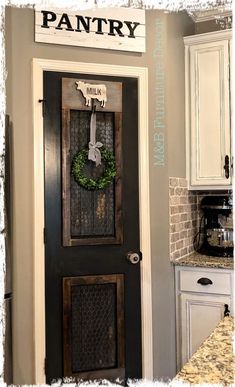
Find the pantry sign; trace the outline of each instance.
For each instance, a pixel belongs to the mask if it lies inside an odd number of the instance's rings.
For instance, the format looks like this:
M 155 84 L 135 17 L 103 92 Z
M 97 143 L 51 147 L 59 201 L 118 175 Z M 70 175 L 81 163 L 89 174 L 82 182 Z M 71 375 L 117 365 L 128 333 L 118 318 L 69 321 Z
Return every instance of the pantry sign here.
M 145 11 L 141 9 L 119 8 L 97 8 L 84 11 L 80 11 L 42 8 L 35 8 L 35 41 L 45 43 L 78 46 L 137 52 L 145 52 Z

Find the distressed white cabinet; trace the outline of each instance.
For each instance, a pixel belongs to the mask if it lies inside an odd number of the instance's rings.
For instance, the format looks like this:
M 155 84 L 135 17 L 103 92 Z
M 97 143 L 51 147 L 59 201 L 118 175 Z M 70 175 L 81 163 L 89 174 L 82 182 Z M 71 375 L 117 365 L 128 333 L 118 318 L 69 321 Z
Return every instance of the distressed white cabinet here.
M 232 185 L 231 161 L 232 157 L 231 152 L 231 120 L 230 85 L 231 31 L 229 30 L 184 37 L 185 49 L 185 73 L 186 95 L 186 131 L 187 177 L 190 189 L 220 189 L 224 187 L 228 188 Z
M 176 315 L 177 337 L 177 367 L 179 371 L 185 363 L 186 363 L 224 317 L 224 313 L 227 307 L 233 316 L 232 305 L 233 307 L 232 297 L 233 275 L 232 270 L 184 267 L 176 266 L 175 269 L 176 293 Z

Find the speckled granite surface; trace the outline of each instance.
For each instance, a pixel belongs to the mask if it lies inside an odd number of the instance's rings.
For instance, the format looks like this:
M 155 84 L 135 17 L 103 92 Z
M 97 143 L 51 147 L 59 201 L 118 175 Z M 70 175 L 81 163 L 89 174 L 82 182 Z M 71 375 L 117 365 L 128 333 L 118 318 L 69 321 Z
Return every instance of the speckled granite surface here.
M 208 338 L 196 352 L 189 361 L 169 384 L 173 386 L 175 382 L 179 381 L 193 385 L 206 383 L 211 384 L 220 384 L 225 386 L 234 385 L 235 359 L 233 352 L 232 344 L 234 325 L 234 321 L 232 317 L 225 317 Z
M 184 266 L 201 267 L 216 268 L 233 269 L 234 265 L 234 258 L 232 257 L 220 257 L 208 256 L 200 254 L 196 252 L 193 252 L 193 253 L 187 256 L 178 259 L 173 262 L 176 265 Z

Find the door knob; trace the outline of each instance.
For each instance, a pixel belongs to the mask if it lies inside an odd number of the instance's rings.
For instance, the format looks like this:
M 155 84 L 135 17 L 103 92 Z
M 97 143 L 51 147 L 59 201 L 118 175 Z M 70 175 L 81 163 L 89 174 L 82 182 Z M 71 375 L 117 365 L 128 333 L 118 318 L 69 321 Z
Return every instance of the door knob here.
M 141 258 L 141 253 L 132 252 L 128 252 L 126 257 L 129 262 L 133 264 L 136 264 L 140 262 Z

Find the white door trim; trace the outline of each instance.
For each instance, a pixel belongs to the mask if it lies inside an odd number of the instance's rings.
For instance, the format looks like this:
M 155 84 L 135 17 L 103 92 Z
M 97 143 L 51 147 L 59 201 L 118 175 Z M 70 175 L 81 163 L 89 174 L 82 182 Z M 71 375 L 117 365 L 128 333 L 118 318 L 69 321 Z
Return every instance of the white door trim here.
M 149 181 L 149 150 L 148 115 L 148 68 L 112 65 L 51 60 L 34 58 L 32 62 L 32 78 L 33 94 L 33 129 L 34 163 L 33 189 L 34 207 L 34 252 L 33 256 L 34 270 L 33 276 L 34 292 L 34 368 L 35 384 L 41 384 L 45 383 L 44 367 L 45 349 L 45 316 L 44 267 L 44 243 L 43 239 L 44 219 L 44 170 L 43 147 L 43 126 L 42 107 L 38 100 L 43 99 L 43 71 L 50 71 L 67 72 L 129 77 L 134 77 L 138 79 L 139 149 L 139 191 L 140 213 L 140 238 L 141 250 L 143 254 L 143 260 L 141 263 L 141 282 L 142 346 L 143 350 L 142 359 L 143 378 L 152 380 L 153 376 L 153 356 L 152 333 L 152 300 L 151 277 L 150 220 Z

